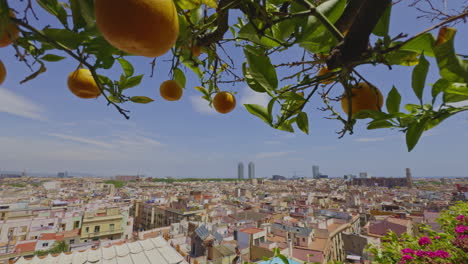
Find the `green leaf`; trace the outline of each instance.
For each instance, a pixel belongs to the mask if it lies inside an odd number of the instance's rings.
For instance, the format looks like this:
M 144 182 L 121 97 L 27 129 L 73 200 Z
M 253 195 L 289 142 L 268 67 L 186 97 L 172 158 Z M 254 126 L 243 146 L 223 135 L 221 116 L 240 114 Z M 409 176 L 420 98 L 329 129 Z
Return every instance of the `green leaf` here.
M 377 24 L 373 30 L 373 34 L 379 36 L 387 36 L 389 31 L 390 20 L 392 5 L 389 5 L 382 16 L 380 18 Z
M 393 86 L 387 97 L 386 104 L 387 109 L 390 114 L 394 113 L 399 112 L 401 100 L 401 96 L 395 86 Z
M 414 92 L 422 104 L 423 91 L 429 67 L 429 62 L 425 59 L 424 54 L 421 54 L 419 61 L 419 63 L 414 69 L 412 75 L 412 87 Z
M 272 119 L 268 112 L 266 108 L 260 105 L 256 104 L 244 104 L 244 105 L 248 111 L 249 112 L 254 115 L 258 117 L 268 124 L 271 125 Z
M 418 64 L 419 60 L 418 59 L 418 53 L 413 51 L 400 50 L 396 50 L 385 55 L 385 60 L 391 65 L 392 65 L 413 66 Z
M 435 101 L 437 96 L 447 88 L 450 84 L 450 83 L 448 80 L 441 78 L 433 85 L 431 93 L 433 98 L 432 103 L 434 104 Z
M 306 134 L 310 133 L 309 132 L 309 126 L 307 113 L 303 112 L 302 112 L 297 115 L 296 121 L 299 128 L 300 129 Z
M 425 118 L 424 118 L 420 120 L 413 123 L 409 126 L 407 131 L 406 134 L 406 141 L 407 147 L 409 152 L 415 147 L 419 140 L 423 132 L 425 131 L 427 119 Z
M 37 0 L 37 3 L 46 11 L 59 19 L 60 22 L 66 27 L 68 27 L 67 14 L 66 10 L 64 8 L 61 3 L 56 0 Z
M 50 62 L 55 62 L 60 61 L 66 58 L 64 57 L 53 54 L 47 54 L 40 58 L 42 59 L 42 60 Z
M 339 18 L 343 12 L 346 5 L 346 0 L 330 0 L 323 2 L 317 6 L 317 10 L 327 17 L 327 18 L 331 23 L 335 23 Z M 308 16 L 306 25 L 303 28 L 301 36 L 297 39 L 299 43 L 305 41 L 313 36 L 323 32 L 327 31 L 326 27 L 314 16 Z
M 175 68 L 174 71 L 174 80 L 178 83 L 181 88 L 185 88 L 186 83 L 186 79 L 185 75 L 179 68 Z
M 86 24 L 81 14 L 80 4 L 80 0 L 70 0 L 70 6 L 72 13 L 73 28 L 75 31 L 79 29 L 79 28 L 83 28 Z
M 134 68 L 132 64 L 123 58 L 119 58 L 117 59 L 121 66 L 124 72 L 127 77 L 132 76 L 134 73 Z
M 278 86 L 278 81 L 276 71 L 270 60 L 268 56 L 260 56 L 253 53 L 246 49 L 243 50 L 246 56 L 247 61 L 249 65 L 249 72 L 252 77 L 263 89 L 268 90 L 276 90 Z
M 416 52 L 418 54 L 424 53 L 427 56 L 434 57 L 435 55 L 433 49 L 434 44 L 435 40 L 432 34 L 430 33 L 426 33 L 421 35 L 416 38 L 409 41 L 402 46 L 399 50 Z
M 206 96 L 209 96 L 209 92 L 203 87 L 201 86 L 198 86 L 194 87 L 194 88 L 202 93 Z
M 48 37 L 62 44 L 68 48 L 71 49 L 75 49 L 79 47 L 88 37 L 83 34 L 78 34 L 74 32 L 67 29 L 49 28 L 45 28 L 44 30 L 43 28 L 43 33 Z
M 82 16 L 87 25 L 88 28 L 91 28 L 95 26 L 95 22 L 94 7 L 93 0 L 79 0 L 81 13 Z
M 141 75 L 139 75 L 128 78 L 126 82 L 126 83 L 124 88 L 121 89 L 126 89 L 134 87 L 140 84 L 142 80 L 143 76 L 143 74 Z
M 369 130 L 375 129 L 388 128 L 395 126 L 390 122 L 386 120 L 376 120 L 371 122 L 370 122 L 368 126 L 367 127 L 368 131 Z
M 441 30 L 439 33 L 438 40 L 434 47 L 434 50 L 441 77 L 451 82 L 468 82 L 468 63 L 457 56 L 454 47 L 454 38 L 456 34 L 456 29 L 452 28 L 441 28 Z
M 242 67 L 244 78 L 249 87 L 253 90 L 260 93 L 265 93 L 266 91 L 259 83 L 255 81 L 255 80 L 251 74 L 248 67 L 247 68 L 246 63 L 243 63 Z
M 278 256 L 281 260 L 283 263 L 284 264 L 289 264 L 289 260 L 283 255 L 279 254 Z
M 135 102 L 133 103 L 145 104 L 149 103 L 154 101 L 154 100 L 148 97 L 144 96 L 134 96 L 130 98 L 130 101 Z

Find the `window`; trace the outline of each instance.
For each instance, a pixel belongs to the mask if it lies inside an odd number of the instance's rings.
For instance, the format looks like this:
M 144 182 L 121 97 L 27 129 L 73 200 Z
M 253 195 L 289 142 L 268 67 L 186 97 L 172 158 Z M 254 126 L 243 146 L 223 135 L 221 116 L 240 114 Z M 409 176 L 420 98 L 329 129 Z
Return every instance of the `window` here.
M 54 224 L 53 223 L 49 223 L 48 226 L 54 226 Z
M 42 247 L 48 247 L 49 243 L 44 243 L 43 242 Z
M 305 238 L 302 238 L 303 242 L 305 242 Z
M 85 230 L 86 233 L 89 233 L 89 227 L 86 227 Z
M 94 233 L 100 232 L 100 226 L 95 226 L 94 229 Z
M 24 232 L 22 233 L 27 232 L 27 226 L 22 226 L 21 228 L 21 232 Z
M 114 226 L 114 224 L 110 224 L 110 230 L 113 231 L 114 231 L 115 224 Z
M 80 222 L 81 221 L 75 221 L 74 224 L 74 229 L 75 229 L 79 228 Z
M 74 244 L 75 242 L 74 238 L 73 240 L 72 238 L 69 242 L 69 244 Z

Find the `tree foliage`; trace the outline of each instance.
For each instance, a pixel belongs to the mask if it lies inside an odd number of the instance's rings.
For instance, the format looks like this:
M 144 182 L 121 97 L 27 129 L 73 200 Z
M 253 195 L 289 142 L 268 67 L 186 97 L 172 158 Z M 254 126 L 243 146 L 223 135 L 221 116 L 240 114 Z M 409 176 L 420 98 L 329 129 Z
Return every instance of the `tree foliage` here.
M 171 75 L 183 88 L 186 83 L 186 73 L 191 70 L 199 79 L 200 85 L 195 87 L 211 107 L 213 95 L 237 82 L 244 82 L 254 91 L 267 94 L 270 98 L 268 106 L 245 104 L 246 109 L 273 128 L 294 133 L 295 125 L 305 133 L 309 133 L 309 114 L 305 109 L 313 97 L 320 97 L 323 104 L 319 106 L 326 118 L 337 120 L 344 125 L 339 135 L 352 134 L 356 119 L 368 119 L 367 129 L 393 128 L 405 132 L 408 151 L 414 148 L 422 134 L 455 114 L 468 110 L 468 106 L 457 107 L 453 104 L 468 100 L 468 59 L 455 51 L 456 27 L 468 14 L 468 9 L 465 1 L 450 12 L 439 11 L 430 1 L 409 0 L 425 16 L 430 18 L 434 26 L 416 35 L 389 35 L 389 22 L 399 18 L 391 8 L 403 1 L 341 0 L 175 0 L 180 27 L 178 39 L 171 51 Z M 134 67 L 128 60 L 131 55 L 116 49 L 107 42 L 96 27 L 93 0 L 30 0 L 14 1 L 0 0 L 0 17 L 2 21 L 12 21 L 20 27 L 21 35 L 13 44 L 16 55 L 33 72 L 21 82 L 28 82 L 47 70 L 47 64 L 60 62 L 67 57 L 76 60 L 77 65 L 90 69 L 107 102 L 129 119 L 129 112 L 122 107 L 124 103 L 151 103 L 154 99 L 143 96 L 127 96 L 127 89 L 135 89 L 146 76 L 135 72 Z M 337 101 L 344 97 L 352 98 L 351 89 L 359 82 L 373 83 L 372 77 L 359 74 L 360 65 L 374 65 L 412 67 L 412 84 L 395 84 L 385 97 L 386 111 L 362 111 L 354 116 L 344 116 L 336 109 Z M 401 107 L 401 89 L 411 86 L 418 101 Z M 272 56 L 287 50 L 300 53 L 302 57 L 277 63 L 272 62 Z M 425 83 L 429 67 L 437 67 L 441 76 L 435 84 Z M 242 48 L 244 57 L 240 64 L 230 57 L 226 47 Z M 42 23 L 43 17 L 37 17 L 36 12 L 40 8 L 56 20 L 53 26 Z M 117 64 L 122 74 L 116 80 L 109 77 Z M 431 4 L 427 11 L 418 7 L 421 2 Z M 199 57 L 193 54 L 194 47 L 200 49 L 202 53 Z M 318 71 L 327 66 L 329 73 L 319 75 Z M 9 9 L 15 10 L 16 18 L 9 17 Z M 429 31 L 440 29 L 436 37 Z M 153 70 L 158 61 L 150 60 Z
M 49 254 L 58 254 L 64 252 L 68 252 L 69 250 L 69 245 L 64 241 L 56 241 L 51 249 L 47 250 L 39 250 L 35 252 L 35 255 L 40 256 L 45 256 Z

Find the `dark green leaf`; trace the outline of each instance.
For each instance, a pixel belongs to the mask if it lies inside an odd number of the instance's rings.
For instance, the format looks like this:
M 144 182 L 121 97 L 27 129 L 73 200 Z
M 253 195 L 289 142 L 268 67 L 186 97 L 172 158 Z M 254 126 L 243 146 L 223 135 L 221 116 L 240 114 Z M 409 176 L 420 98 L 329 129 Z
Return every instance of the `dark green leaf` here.
M 386 9 L 384 13 L 380 18 L 377 24 L 373 30 L 373 34 L 377 35 L 378 36 L 383 36 L 381 37 L 388 35 L 389 30 L 390 20 L 392 5 L 389 5 L 387 9 Z
M 268 112 L 266 108 L 260 105 L 254 104 L 244 104 L 244 105 L 248 111 L 249 112 L 254 115 L 258 117 L 268 124 L 271 125 L 272 119 Z
M 81 15 L 86 23 L 88 28 L 94 27 L 95 25 L 94 7 L 93 0 L 79 0 L 80 4 Z
M 343 12 L 346 4 L 346 0 L 330 0 L 323 2 L 317 6 L 317 10 L 326 16 L 331 23 L 335 23 Z M 303 29 L 302 35 L 297 42 L 302 42 L 313 36 L 323 32 L 327 31 L 324 25 L 314 16 L 310 16 L 307 18 L 307 22 Z
M 389 128 L 394 126 L 391 122 L 384 120 L 377 120 L 370 122 L 368 126 L 367 127 L 368 130 L 384 128 Z
M 434 47 L 436 58 L 438 64 L 441 77 L 451 82 L 468 82 L 468 64 L 464 61 L 458 56 L 456 54 L 454 47 L 454 38 L 456 34 L 456 30 L 452 28 L 441 28 L 442 33 L 439 33 L 439 40 Z
M 75 31 L 79 29 L 84 27 L 86 24 L 81 14 L 80 4 L 80 0 L 70 0 L 70 6 L 72 13 L 73 28 L 74 30 Z
M 304 112 L 300 112 L 297 116 L 296 121 L 299 128 L 300 129 L 305 133 L 308 134 L 309 132 L 309 128 L 308 117 L 306 113 Z
M 244 78 L 249 87 L 256 92 L 265 93 L 266 91 L 254 78 L 250 73 L 250 71 L 248 67 L 247 67 L 245 62 L 242 66 Z
M 421 102 L 422 102 L 423 92 L 427 75 L 429 67 L 429 62 L 425 59 L 424 54 L 421 54 L 418 65 L 414 68 L 412 75 L 412 87 L 414 92 L 420 101 Z
M 395 86 L 393 86 L 387 97 L 386 104 L 387 109 L 390 114 L 394 113 L 399 112 L 401 100 L 401 96 Z
M 87 38 L 88 37 L 83 34 L 78 34 L 74 32 L 67 29 L 47 28 L 46 27 L 43 31 L 46 36 L 62 44 L 68 48 L 71 49 L 75 49 L 83 43 Z
M 255 54 L 251 52 L 244 48 L 244 52 L 246 56 L 247 61 L 249 65 L 249 72 L 253 79 L 261 86 L 266 90 L 276 90 L 278 86 L 278 81 L 275 69 L 270 60 L 268 56 L 260 56 Z
M 132 76 L 134 73 L 134 68 L 132 64 L 123 58 L 119 58 L 117 59 L 121 66 L 124 72 L 127 77 Z
M 143 76 L 144 75 L 138 75 L 127 79 L 126 84 L 124 89 L 126 89 L 134 87 L 140 84 L 142 80 Z
M 364 119 L 371 118 L 376 120 L 381 119 L 386 119 L 390 117 L 389 115 L 383 112 L 371 110 L 363 110 L 361 111 L 360 111 L 354 115 L 353 114 L 353 118 L 358 119 Z
M 66 58 L 64 57 L 53 54 L 47 54 L 40 58 L 42 59 L 42 60 L 51 62 L 55 62 L 60 61 Z
M 145 104 L 149 103 L 154 101 L 154 100 L 148 97 L 144 96 L 134 96 L 130 98 L 130 101 L 135 102 L 133 103 Z
M 413 66 L 418 64 L 419 60 L 418 59 L 418 53 L 413 51 L 400 50 L 396 50 L 385 55 L 385 58 L 387 62 L 391 65 L 392 65 Z
M 406 134 L 406 141 L 407 147 L 409 152 L 415 147 L 419 140 L 423 132 L 425 131 L 427 119 L 425 118 L 424 118 L 420 120 L 413 123 L 409 126 L 407 131 Z
M 185 88 L 186 83 L 186 79 L 185 75 L 179 68 L 175 68 L 174 71 L 174 80 L 178 83 L 181 88 Z
M 441 78 L 433 85 L 431 94 L 432 94 L 433 99 L 432 102 L 434 103 L 436 99 L 437 96 L 447 88 L 450 84 L 450 82 L 442 78 Z

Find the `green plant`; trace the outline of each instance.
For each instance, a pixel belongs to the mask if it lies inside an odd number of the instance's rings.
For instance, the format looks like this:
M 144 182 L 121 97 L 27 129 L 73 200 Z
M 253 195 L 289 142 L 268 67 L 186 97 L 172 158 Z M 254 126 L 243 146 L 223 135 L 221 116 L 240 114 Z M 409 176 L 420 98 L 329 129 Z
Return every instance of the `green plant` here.
M 423 133 L 455 114 L 468 110 L 468 106 L 457 106 L 453 104 L 468 99 L 468 62 L 465 55 L 458 54 L 454 48 L 456 29 L 443 26 L 454 25 L 468 16 L 466 2 L 460 1 L 452 13 L 441 12 L 432 18 L 434 25 L 419 33 L 409 37 L 403 34 L 391 36 L 389 32 L 390 21 L 398 19 L 398 14 L 392 14 L 393 4 L 402 4 L 406 1 L 368 0 L 174 0 L 178 18 L 179 30 L 177 41 L 170 51 L 171 61 L 170 77 L 185 89 L 187 70 L 199 79 L 201 85 L 196 88 L 210 106 L 214 96 L 231 83 L 245 83 L 254 91 L 266 94 L 271 98 L 268 106 L 245 104 L 247 110 L 275 129 L 294 132 L 294 124 L 305 133 L 309 133 L 309 113 L 305 109 L 313 97 L 320 97 L 326 117 L 342 123 L 343 128 L 339 133 L 340 137 L 352 132 L 357 119 L 370 119 L 366 129 L 392 128 L 405 132 L 408 151 L 412 150 Z M 152 102 L 152 98 L 145 96 L 130 96 L 128 90 L 139 85 L 144 76 L 137 73 L 129 59 L 131 55 L 110 45 L 97 28 L 93 0 L 59 0 L 16 1 L 0 0 L 0 33 L 5 35 L 5 28 L 13 22 L 19 27 L 21 34 L 12 45 L 18 59 L 34 71 L 21 82 L 32 80 L 46 71 L 47 65 L 69 58 L 75 61 L 77 66 L 89 69 L 107 103 L 115 107 L 126 119 L 130 114 L 122 105 L 128 102 L 145 104 Z M 393 67 L 413 67 L 412 83 L 379 88 L 388 92 L 385 97 L 386 111 L 364 111 L 359 114 L 346 116 L 335 110 L 337 101 L 344 97 L 352 98 L 352 88 L 359 82 L 373 83 L 372 76 L 362 76 L 360 66 L 369 64 Z M 439 69 L 440 77 L 429 92 L 425 81 L 431 61 Z M 401 95 L 397 87 L 411 87 L 418 100 L 401 107 Z M 272 57 L 281 52 L 300 53 L 302 58 L 272 62 Z M 234 61 L 226 51 L 226 47 L 242 49 L 244 57 Z M 110 71 L 116 71 L 115 63 L 120 65 L 119 77 L 110 79 Z M 38 7 L 50 17 L 35 19 Z M 319 70 L 325 67 L 334 72 L 319 74 Z M 150 63 L 153 76 L 156 63 L 154 58 Z M 439 35 L 435 37 L 429 32 L 440 28 Z M 205 52 L 198 57 L 198 52 L 191 52 L 196 47 Z M 424 93 L 430 93 L 430 101 L 425 101 Z M 14 10 L 17 17 L 10 17 L 10 9 Z
M 49 254 L 56 254 L 69 251 L 69 245 L 64 241 L 56 241 L 51 249 L 47 250 L 39 250 L 35 252 L 35 255 L 40 256 L 45 256 Z

